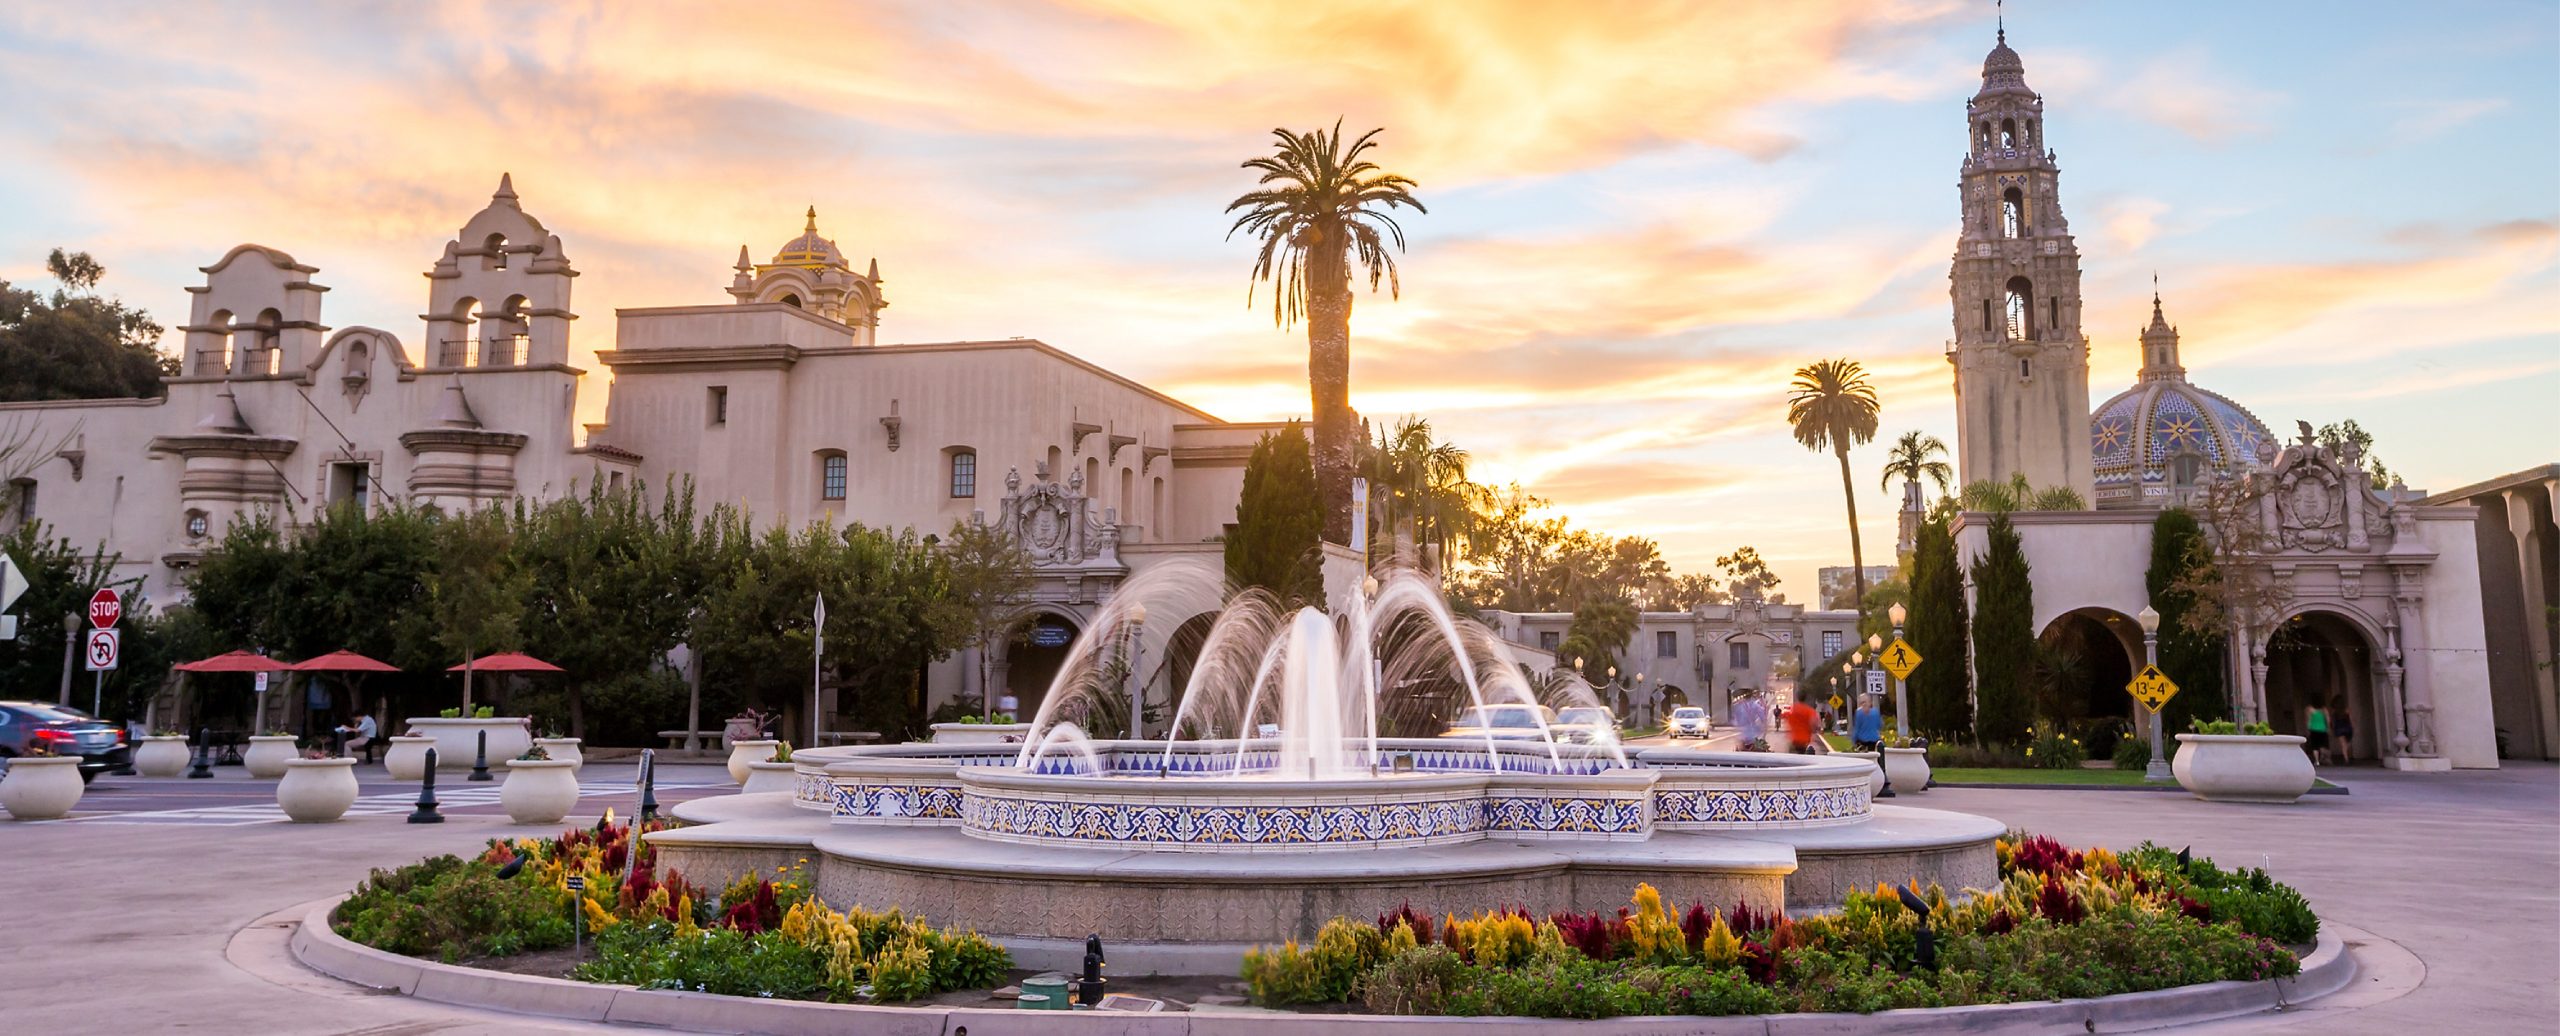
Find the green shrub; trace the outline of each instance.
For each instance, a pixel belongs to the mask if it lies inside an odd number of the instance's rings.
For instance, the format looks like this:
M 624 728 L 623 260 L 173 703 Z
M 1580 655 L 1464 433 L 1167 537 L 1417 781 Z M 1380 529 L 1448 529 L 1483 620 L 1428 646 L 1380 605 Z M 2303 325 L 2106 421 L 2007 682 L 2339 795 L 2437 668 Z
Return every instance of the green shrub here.
M 2034 768 L 2051 769 L 2077 769 L 2086 759 L 2086 749 L 2078 739 L 2046 722 L 2039 721 L 2033 728 L 2033 739 L 2026 751 L 2026 764 Z
M 2307 945 L 2316 941 L 2320 923 L 2304 897 L 2294 888 L 2274 880 L 2261 868 L 2224 871 L 2207 858 L 2195 858 L 2181 868 L 2173 851 L 2145 842 L 2124 856 L 2137 867 L 2164 876 L 2178 892 L 2209 907 L 2213 922 L 2234 924 L 2243 932 L 2289 945 Z
M 2003 745 L 1983 746 L 1955 743 L 1933 743 L 1927 747 L 1927 759 L 1933 769 L 1962 768 L 2025 768 L 2030 764 L 2018 749 Z
M 992 988 L 1001 984 L 1012 967 L 1012 960 L 1007 949 L 973 931 L 957 932 L 946 930 L 936 934 L 933 946 L 934 982 L 938 989 L 965 989 Z
M 1455 952 L 1435 943 L 1402 950 L 1378 964 L 1361 982 L 1362 1003 L 1375 1012 L 1394 1015 L 1448 1013 L 1444 1006 L 1452 990 L 1469 980 L 1469 969 Z
M 1320 1002 L 1336 1002 L 1350 999 L 1363 975 L 1370 970 L 1382 953 L 1384 938 L 1376 926 L 1337 917 L 1322 926 L 1311 952 L 1312 961 L 1317 977 L 1316 999 Z
M 889 943 L 870 963 L 873 997 L 880 1002 L 896 1002 L 918 999 L 934 992 L 933 955 L 926 942 L 918 939 L 907 939 Z
M 339 934 L 361 944 L 410 956 L 430 956 L 449 962 L 471 957 L 494 957 L 570 944 L 574 934 L 569 900 L 558 891 L 530 880 L 498 879 L 495 866 L 446 855 L 388 872 L 376 870 L 338 910 L 334 928 Z
M 1247 950 L 1242 964 L 1241 975 L 1254 1002 L 1267 1006 L 1322 1002 L 1325 982 L 1313 953 L 1292 940 L 1273 948 L 1256 947 Z
M 2146 770 L 2149 766 L 2151 747 L 2147 740 L 2128 737 L 2118 741 L 2112 756 L 2113 769 L 2131 771 Z
M 674 989 L 727 995 L 795 999 L 822 999 L 825 979 L 824 959 L 819 953 L 772 932 L 750 935 L 730 927 L 701 929 L 696 934 L 680 938 L 668 922 L 627 922 L 608 929 L 597 939 L 597 960 L 581 965 L 573 975 L 585 981 L 627 984 L 649 989 Z

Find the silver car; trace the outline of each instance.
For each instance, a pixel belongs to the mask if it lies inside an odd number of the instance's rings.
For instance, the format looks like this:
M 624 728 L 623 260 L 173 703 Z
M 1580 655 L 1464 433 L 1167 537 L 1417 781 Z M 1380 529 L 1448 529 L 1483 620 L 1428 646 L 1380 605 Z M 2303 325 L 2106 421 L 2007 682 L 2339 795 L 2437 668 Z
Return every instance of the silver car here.
M 1704 709 L 1696 706 L 1682 706 L 1673 711 L 1666 726 L 1666 734 L 1672 738 L 1707 738 L 1711 736 L 1712 722 Z

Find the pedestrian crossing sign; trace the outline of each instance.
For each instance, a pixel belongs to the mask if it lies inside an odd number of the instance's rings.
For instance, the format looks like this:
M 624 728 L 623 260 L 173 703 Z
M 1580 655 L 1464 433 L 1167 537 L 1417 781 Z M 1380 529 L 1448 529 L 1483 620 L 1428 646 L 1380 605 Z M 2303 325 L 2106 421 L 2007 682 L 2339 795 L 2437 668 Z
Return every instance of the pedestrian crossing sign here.
M 1922 657 L 1904 640 L 1898 637 L 1884 648 L 1879 658 L 1884 667 L 1898 679 L 1907 680 L 1909 676 L 1922 663 Z
M 2178 686 L 2155 665 L 2147 664 L 2133 679 L 2128 686 L 2129 693 L 2147 709 L 2156 712 L 2179 692 Z

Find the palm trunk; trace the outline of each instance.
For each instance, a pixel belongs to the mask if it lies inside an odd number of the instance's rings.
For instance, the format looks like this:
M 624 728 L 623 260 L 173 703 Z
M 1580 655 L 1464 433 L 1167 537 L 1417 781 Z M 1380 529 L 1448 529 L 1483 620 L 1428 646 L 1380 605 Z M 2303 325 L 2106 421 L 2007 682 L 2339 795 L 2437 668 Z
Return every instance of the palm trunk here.
M 1851 609 L 1862 612 L 1866 590 L 1861 541 L 1855 500 L 1854 487 L 1845 439 L 1835 437 L 1835 454 L 1839 464 L 1847 508 L 1847 515 L 1852 547 L 1854 597 Z
M 1348 401 L 1350 293 L 1341 257 L 1320 247 L 1310 258 L 1308 307 L 1309 367 L 1313 425 L 1312 458 L 1317 489 L 1324 513 L 1322 539 L 1347 546 L 1350 538 L 1351 483 L 1356 457 L 1357 422 Z

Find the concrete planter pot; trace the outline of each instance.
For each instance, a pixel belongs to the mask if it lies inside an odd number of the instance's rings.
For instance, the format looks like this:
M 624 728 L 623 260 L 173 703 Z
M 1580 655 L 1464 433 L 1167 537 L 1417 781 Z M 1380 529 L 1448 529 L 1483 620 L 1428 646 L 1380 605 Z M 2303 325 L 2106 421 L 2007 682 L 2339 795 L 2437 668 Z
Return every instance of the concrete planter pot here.
M 428 749 L 436 747 L 438 739 L 428 736 L 396 736 L 386 739 L 387 748 L 383 756 L 383 763 L 390 777 L 402 781 L 417 781 L 423 778 L 426 765 L 425 754 Z
M 1019 743 L 1028 736 L 1032 725 L 1025 723 L 1003 724 L 971 723 L 937 723 L 932 725 L 931 743 L 942 744 Z
M 298 757 L 297 738 L 290 735 L 260 735 L 249 738 L 250 743 L 241 759 L 250 776 L 263 779 L 272 779 L 284 776 L 287 762 Z
M 750 777 L 752 764 L 771 761 L 776 749 L 780 742 L 776 740 L 742 740 L 733 743 L 726 763 L 728 771 L 736 782 L 743 786 Z
M 140 775 L 148 777 L 178 777 L 189 767 L 190 753 L 184 735 L 150 735 L 142 738 L 132 753 L 132 763 Z
M 75 756 L 25 757 L 13 759 L 4 778 L 0 778 L 0 807 L 5 807 L 12 818 L 19 820 L 47 820 L 64 816 L 76 805 L 86 787 L 79 771 L 80 758 Z
M 1867 783 L 1871 799 L 1884 788 L 1886 781 L 1883 765 L 1877 753 L 1871 752 L 1845 752 L 1838 755 L 1866 760 L 1874 765 L 1874 771 Z
M 299 823 L 323 823 L 339 820 L 359 795 L 358 783 L 353 773 L 354 758 L 302 759 L 298 758 L 286 761 L 286 770 L 276 792 L 278 804 L 292 821 Z
M 550 760 L 568 762 L 573 772 L 582 769 L 583 759 L 581 751 L 582 740 L 578 738 L 564 738 L 538 737 L 533 740 L 536 746 L 542 748 Z
M 741 794 L 773 792 L 794 792 L 796 782 L 796 764 L 791 762 L 756 761 L 748 764 L 750 771 L 740 790 Z
M 507 774 L 500 791 L 500 803 L 512 821 L 519 824 L 552 824 L 560 822 L 577 805 L 580 790 L 576 777 L 577 764 L 573 761 L 552 759 L 548 760 L 510 760 L 505 763 Z
M 2210 801 L 2290 804 L 2309 791 L 2317 780 L 2314 769 L 2303 749 L 2305 738 L 2293 735 L 2225 735 L 2177 734 L 2179 746 L 2170 764 L 2177 782 L 2196 797 Z
M 487 732 L 487 759 L 491 765 L 520 756 L 530 749 L 533 743 L 528 717 L 458 718 L 437 718 L 407 719 L 407 727 L 417 734 L 435 738 L 439 771 L 470 770 L 474 764 L 477 733 Z
M 1897 796 L 1919 794 L 1926 790 L 1932 770 L 1927 762 L 1925 749 L 1911 748 L 1883 748 L 1885 774 Z

